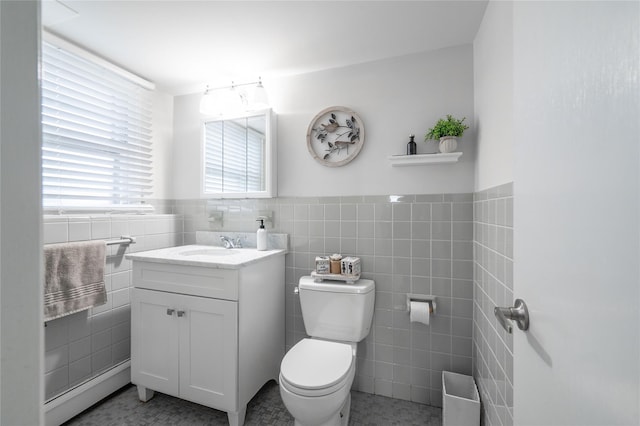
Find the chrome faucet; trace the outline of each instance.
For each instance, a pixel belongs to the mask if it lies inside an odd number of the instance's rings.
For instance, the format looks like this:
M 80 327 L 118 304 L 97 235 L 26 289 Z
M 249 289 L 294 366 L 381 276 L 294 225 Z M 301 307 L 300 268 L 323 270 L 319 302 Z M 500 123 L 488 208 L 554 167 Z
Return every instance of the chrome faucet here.
M 238 237 L 234 240 L 233 240 L 226 236 L 220 236 L 220 240 L 223 242 L 224 246 L 226 249 L 237 248 L 242 248 L 242 244 L 241 239 L 242 238 Z

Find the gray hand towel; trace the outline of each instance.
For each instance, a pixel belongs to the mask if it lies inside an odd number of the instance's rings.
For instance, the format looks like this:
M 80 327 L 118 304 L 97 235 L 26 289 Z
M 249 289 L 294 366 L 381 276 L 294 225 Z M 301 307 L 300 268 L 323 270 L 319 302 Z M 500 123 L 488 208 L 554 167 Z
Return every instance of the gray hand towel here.
M 45 245 L 45 278 L 44 301 L 44 319 L 47 321 L 104 304 L 107 300 L 107 296 L 104 281 L 105 253 L 106 245 L 104 240 L 88 241 Z

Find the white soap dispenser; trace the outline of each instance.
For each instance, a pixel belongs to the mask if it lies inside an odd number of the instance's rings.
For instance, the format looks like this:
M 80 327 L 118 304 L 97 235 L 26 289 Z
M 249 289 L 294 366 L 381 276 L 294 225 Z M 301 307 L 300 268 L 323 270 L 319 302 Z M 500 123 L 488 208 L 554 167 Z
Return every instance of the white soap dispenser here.
M 264 219 L 260 218 L 255 221 L 259 221 L 260 223 L 259 229 L 257 231 L 257 250 L 262 251 L 267 250 L 267 232 L 264 226 Z

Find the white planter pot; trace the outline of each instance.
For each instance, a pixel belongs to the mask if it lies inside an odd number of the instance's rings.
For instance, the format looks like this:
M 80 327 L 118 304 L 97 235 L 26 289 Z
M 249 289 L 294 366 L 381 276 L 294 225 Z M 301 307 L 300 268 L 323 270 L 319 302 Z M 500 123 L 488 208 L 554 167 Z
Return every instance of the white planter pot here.
M 439 147 L 439 149 L 441 153 L 446 153 L 455 152 L 455 151 L 457 147 L 457 141 L 456 137 L 451 136 L 448 136 L 440 138 Z

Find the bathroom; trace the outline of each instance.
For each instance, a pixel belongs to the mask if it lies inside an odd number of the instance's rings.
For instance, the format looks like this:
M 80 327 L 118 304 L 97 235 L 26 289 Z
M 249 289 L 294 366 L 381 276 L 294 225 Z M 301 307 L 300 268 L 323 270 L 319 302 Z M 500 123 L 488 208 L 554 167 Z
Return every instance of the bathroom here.
M 484 424 L 637 424 L 640 419 L 638 369 L 639 233 L 638 70 L 639 11 L 638 2 L 574 2 L 568 3 L 488 2 L 473 36 L 466 43 L 390 58 L 263 81 L 278 119 L 278 198 L 267 200 L 203 201 L 198 194 L 197 108 L 202 87 L 179 96 L 158 93 L 153 126 L 161 148 L 155 157 L 154 216 L 41 217 L 39 191 L 39 132 L 37 126 L 37 10 L 33 4 L 0 3 L 2 123 L 0 167 L 1 303 L 0 424 L 45 424 L 46 374 L 66 368 L 63 364 L 48 372 L 45 353 L 70 344 L 45 338 L 41 317 L 41 290 L 25 283 L 41 282 L 37 264 L 43 243 L 77 238 L 118 236 L 123 229 L 139 237 L 135 250 L 193 243 L 195 231 L 212 226 L 224 231 L 255 230 L 254 213 L 265 209 L 273 212 L 272 230 L 290 234 L 286 271 L 286 345 L 288 349 L 305 335 L 293 294 L 296 279 L 312 270 L 312 258 L 318 251 L 359 254 L 365 271 L 378 285 L 373 331 L 361 350 L 354 390 L 438 406 L 441 396 L 437 371 L 448 369 L 474 375 L 481 391 Z M 355 109 L 367 127 L 366 142 L 355 161 L 338 169 L 317 165 L 305 147 L 305 130 L 315 113 L 334 104 Z M 387 157 L 404 153 L 408 133 L 416 133 L 421 151 L 431 147 L 420 139 L 433 120 L 448 113 L 466 117 L 472 128 L 459 141 L 460 161 L 454 164 L 392 167 Z M 429 328 L 411 327 L 401 307 L 405 293 L 435 293 L 441 302 Z M 510 306 L 517 297 L 526 300 L 531 313 L 531 329 L 506 335 L 492 315 L 493 306 Z M 115 309 L 126 306 L 129 265 L 113 256 L 110 274 Z M 101 367 L 125 358 L 127 343 L 114 338 L 128 321 L 115 315 L 107 328 L 110 357 Z M 223 224 L 209 224 L 209 212 L 223 211 Z M 430 225 L 430 234 L 418 239 L 411 232 Z M 622 149 L 604 146 L 609 139 L 623 144 Z M 68 337 L 69 322 L 58 327 Z M 428 243 L 430 255 L 419 252 Z M 26 79 L 24 69 L 34 70 Z

